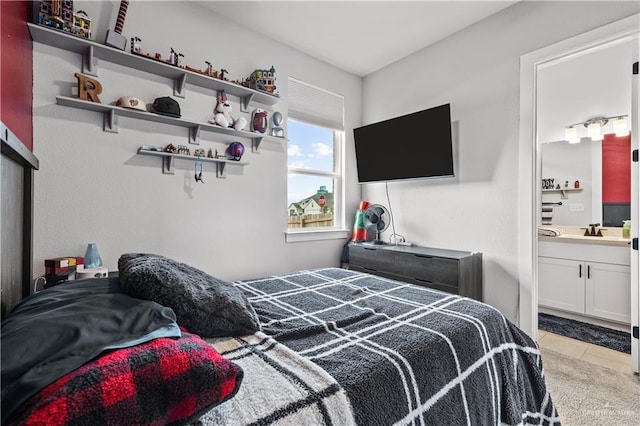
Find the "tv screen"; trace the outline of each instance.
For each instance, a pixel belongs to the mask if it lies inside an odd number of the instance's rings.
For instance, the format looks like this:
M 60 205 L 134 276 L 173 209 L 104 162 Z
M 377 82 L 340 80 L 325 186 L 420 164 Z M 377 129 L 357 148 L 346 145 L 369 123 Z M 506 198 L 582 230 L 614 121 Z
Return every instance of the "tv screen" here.
M 354 138 L 358 177 L 359 183 L 382 181 L 450 177 L 454 177 L 450 108 L 450 104 L 443 105 L 364 126 L 354 129 Z

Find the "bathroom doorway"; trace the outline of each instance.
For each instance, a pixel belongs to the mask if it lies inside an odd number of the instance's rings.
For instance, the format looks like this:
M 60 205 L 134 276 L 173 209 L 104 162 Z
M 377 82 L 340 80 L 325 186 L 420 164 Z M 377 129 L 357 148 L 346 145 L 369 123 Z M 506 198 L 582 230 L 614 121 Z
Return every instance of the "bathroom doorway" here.
M 586 121 L 590 118 L 607 114 L 604 102 L 600 102 L 596 109 L 543 110 L 539 109 L 539 102 L 544 100 L 544 93 L 540 99 L 539 84 L 544 84 L 545 72 L 551 71 L 555 65 L 558 70 L 570 71 L 572 61 L 585 61 L 588 56 L 596 53 L 607 54 L 609 49 L 628 51 L 623 70 L 626 74 L 627 83 L 635 79 L 627 93 L 633 93 L 625 111 L 610 112 L 610 115 L 627 113 L 632 124 L 632 145 L 637 149 L 637 120 L 637 99 L 638 95 L 637 78 L 631 76 L 631 64 L 637 60 L 638 50 L 637 40 L 640 15 L 633 16 L 523 56 L 521 60 L 521 122 L 520 145 L 520 202 L 521 210 L 520 225 L 521 229 L 520 252 L 521 256 L 520 285 L 521 302 L 520 311 L 520 325 L 535 336 L 538 329 L 538 299 L 541 288 L 539 280 L 544 271 L 540 271 L 538 265 L 539 246 L 538 241 L 538 227 L 542 219 L 541 207 L 543 202 L 542 179 L 548 177 L 542 175 L 543 142 L 556 142 L 565 140 L 564 130 L 568 125 Z M 637 251 L 632 251 L 629 269 L 632 305 L 630 316 L 631 326 L 637 327 L 639 318 L 638 266 Z M 567 198 L 553 201 L 566 203 L 577 213 L 590 208 L 601 215 L 602 207 L 597 205 L 596 198 L 592 196 L 592 201 Z M 602 77 L 594 77 L 572 96 L 586 105 L 585 97 L 594 86 L 611 87 L 612 81 Z M 635 163 L 632 178 L 631 218 L 637 223 L 638 212 L 638 183 L 637 163 Z M 568 175 L 553 185 L 558 197 L 577 195 L 561 189 L 569 186 L 569 179 Z M 638 372 L 638 339 L 632 339 L 632 369 Z M 579 72 L 574 71 L 564 78 L 571 81 L 590 71 L 591 67 L 581 67 Z M 566 112 L 580 115 L 574 119 L 562 116 Z M 585 300 L 576 300 L 575 305 L 583 306 Z M 607 67 L 596 66 L 605 75 Z M 637 237 L 637 226 L 632 235 Z

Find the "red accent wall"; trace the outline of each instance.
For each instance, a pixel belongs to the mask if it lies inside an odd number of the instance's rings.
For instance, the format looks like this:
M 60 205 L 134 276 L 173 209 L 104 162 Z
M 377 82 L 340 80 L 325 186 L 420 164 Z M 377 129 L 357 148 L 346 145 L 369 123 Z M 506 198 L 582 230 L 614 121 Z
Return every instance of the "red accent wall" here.
M 0 1 L 0 30 L 1 34 L 0 45 L 0 119 L 26 146 L 29 150 L 33 151 L 32 99 L 33 95 L 33 62 L 32 41 L 26 24 L 28 20 L 31 1 Z
M 631 136 L 617 137 L 613 134 L 605 134 L 602 143 L 602 203 L 629 203 L 631 200 Z

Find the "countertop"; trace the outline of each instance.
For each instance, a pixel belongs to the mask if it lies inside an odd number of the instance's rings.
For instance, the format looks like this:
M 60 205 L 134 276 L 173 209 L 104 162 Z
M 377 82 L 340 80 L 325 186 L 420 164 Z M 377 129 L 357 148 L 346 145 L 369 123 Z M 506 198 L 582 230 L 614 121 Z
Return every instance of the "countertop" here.
M 594 236 L 584 236 L 584 228 L 569 226 L 559 226 L 550 225 L 546 226 L 540 226 L 540 228 L 545 228 L 558 229 L 562 231 L 561 235 L 555 236 L 546 236 L 538 235 L 538 241 L 552 241 L 570 243 L 575 243 L 594 244 L 620 246 L 627 246 L 631 244 L 631 238 L 622 238 L 622 228 L 610 227 L 602 228 L 603 236 L 598 237 Z

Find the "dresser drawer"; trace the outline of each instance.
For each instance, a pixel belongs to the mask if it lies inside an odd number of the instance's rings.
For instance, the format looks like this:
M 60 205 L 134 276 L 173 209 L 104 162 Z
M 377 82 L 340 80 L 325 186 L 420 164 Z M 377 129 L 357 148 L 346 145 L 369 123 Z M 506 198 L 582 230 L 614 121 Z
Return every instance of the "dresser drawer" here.
M 482 300 L 482 254 L 477 252 L 470 252 L 414 246 L 376 246 L 355 243 L 349 245 L 349 269 L 356 271 L 368 273 L 442 291 L 453 294 Z
M 423 280 L 412 278 L 408 278 L 404 280 L 413 284 L 438 290 L 457 295 L 460 295 L 459 288 L 456 286 L 452 286 L 436 282 L 431 282 Z
M 397 271 L 396 260 L 398 253 L 386 250 L 382 250 L 360 246 L 350 246 L 349 251 L 349 262 L 350 266 L 354 265 L 372 270 Z
M 457 287 L 459 282 L 459 264 L 458 260 L 439 257 L 435 257 L 418 254 L 404 253 L 397 257 L 397 267 L 401 268 L 402 274 L 420 280 L 432 282 L 436 282 L 455 287 Z

